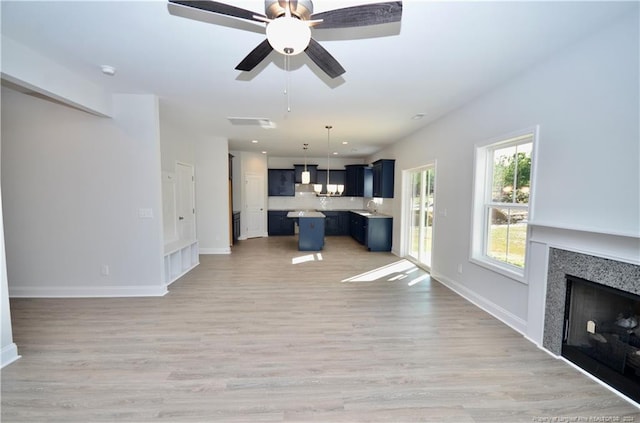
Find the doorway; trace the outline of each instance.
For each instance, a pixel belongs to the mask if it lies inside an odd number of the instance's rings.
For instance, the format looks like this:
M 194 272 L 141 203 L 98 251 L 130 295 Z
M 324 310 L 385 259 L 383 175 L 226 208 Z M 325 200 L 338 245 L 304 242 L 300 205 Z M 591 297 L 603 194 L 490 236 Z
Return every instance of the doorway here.
M 408 171 L 407 179 L 409 191 L 407 209 L 409 214 L 408 219 L 409 224 L 406 227 L 405 239 L 407 243 L 406 250 L 407 256 L 412 260 L 430 270 L 432 263 L 433 226 L 434 220 L 435 198 L 435 175 L 436 173 L 435 164 L 431 164 L 420 168 Z

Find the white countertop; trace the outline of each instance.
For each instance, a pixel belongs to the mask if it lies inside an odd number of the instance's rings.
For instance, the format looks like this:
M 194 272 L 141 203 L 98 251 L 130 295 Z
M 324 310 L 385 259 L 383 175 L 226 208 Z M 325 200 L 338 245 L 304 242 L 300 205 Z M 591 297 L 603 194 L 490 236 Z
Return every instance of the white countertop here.
M 316 211 L 290 211 L 287 215 L 288 218 L 325 218 L 325 215 L 323 213 Z
M 391 218 L 392 216 L 382 214 L 375 212 L 371 212 L 367 210 L 349 210 L 352 212 L 368 218 Z

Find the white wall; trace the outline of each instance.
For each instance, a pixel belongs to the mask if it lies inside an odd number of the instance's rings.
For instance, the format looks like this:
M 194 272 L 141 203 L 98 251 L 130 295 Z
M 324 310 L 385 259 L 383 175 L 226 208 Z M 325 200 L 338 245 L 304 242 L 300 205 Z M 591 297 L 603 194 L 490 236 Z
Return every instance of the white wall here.
M 195 141 L 196 162 L 195 167 L 196 191 L 196 230 L 201 254 L 230 254 L 230 230 L 228 168 L 228 142 L 226 138 L 210 136 L 201 137 Z
M 195 166 L 196 236 L 199 242 L 199 249 L 201 254 L 228 254 L 230 250 L 229 228 L 230 222 L 229 216 L 228 179 L 228 143 L 226 138 L 214 137 L 201 130 L 194 130 L 194 126 L 184 121 L 180 117 L 175 118 L 169 110 L 165 111 L 161 103 L 160 114 L 162 169 L 163 173 L 169 172 L 173 173 L 177 162 L 190 164 Z
M 293 168 L 297 164 L 304 164 L 305 160 L 304 156 L 298 157 L 284 157 L 268 156 L 267 160 L 269 169 L 284 169 Z M 362 164 L 365 162 L 361 159 L 352 159 L 332 156 L 329 161 L 330 169 L 344 169 L 344 165 L 355 164 Z M 327 157 L 313 157 L 309 156 L 307 159 L 307 164 L 313 164 L 318 165 L 318 169 L 327 169 Z
M 100 116 L 113 116 L 112 98 L 110 93 L 102 87 L 82 78 L 66 67 L 3 35 L 0 36 L 1 42 L 2 60 L 0 64 L 3 79 L 30 89 L 47 97 Z
M 136 95 L 114 95 L 114 119 L 99 117 L 52 102 L 6 89 L 2 90 L 2 185 L 9 292 L 13 296 L 88 296 L 163 295 L 166 291 L 163 281 L 159 126 L 157 100 L 154 96 Z M 144 219 L 139 217 L 140 209 L 151 209 L 154 218 Z
M 194 140 L 199 137 L 189 132 L 189 125 L 174 121 L 165 111 L 164 113 L 161 100 L 160 105 L 160 132 L 161 154 L 161 167 L 163 171 L 174 172 L 175 168 L 176 162 L 180 162 L 195 165 L 196 157 Z
M 529 303 L 529 286 L 515 281 L 469 262 L 473 156 L 475 143 L 539 124 L 540 137 L 534 185 L 533 223 L 638 237 L 640 233 L 639 129 L 638 15 L 626 18 L 569 48 L 509 82 L 371 158 L 396 158 L 395 193 L 401 193 L 401 172 L 437 160 L 435 229 L 432 273 L 437 278 L 522 332 L 527 333 L 528 307 L 539 307 Z M 397 197 L 394 206 L 394 251 L 400 243 L 400 224 L 401 202 Z M 538 252 L 529 267 L 545 267 L 544 255 Z M 536 272 L 536 278 L 546 277 L 540 272 Z M 458 273 L 458 265 L 462 265 L 462 273 Z M 536 286 L 545 285 L 538 280 Z M 539 322 L 528 322 L 534 326 Z

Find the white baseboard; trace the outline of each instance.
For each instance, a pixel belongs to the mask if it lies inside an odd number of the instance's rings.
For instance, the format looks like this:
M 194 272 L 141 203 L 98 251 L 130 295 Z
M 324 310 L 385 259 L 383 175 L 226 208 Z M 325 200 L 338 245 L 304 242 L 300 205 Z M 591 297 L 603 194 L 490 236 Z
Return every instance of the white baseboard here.
M 245 234 L 238 237 L 238 240 L 244 240 L 251 239 L 255 238 L 268 237 L 268 232 L 265 232 L 260 235 L 256 235 L 248 236 Z
M 509 326 L 513 329 L 525 336 L 527 331 L 527 322 L 523 319 L 506 310 L 484 297 L 478 294 L 457 282 L 442 275 L 432 273 L 431 276 L 438 281 L 467 300 Z
M 1 359 L 0 368 L 3 368 L 17 360 L 22 357 L 18 353 L 17 347 L 15 343 L 12 343 L 2 348 L 1 353 Z
M 199 250 L 199 254 L 204 255 L 228 254 L 231 254 L 231 250 L 230 247 L 218 248 L 202 248 L 202 246 Z
M 9 298 L 82 298 L 105 297 L 157 297 L 166 295 L 168 291 L 165 285 L 159 286 L 120 286 L 68 287 L 9 287 Z

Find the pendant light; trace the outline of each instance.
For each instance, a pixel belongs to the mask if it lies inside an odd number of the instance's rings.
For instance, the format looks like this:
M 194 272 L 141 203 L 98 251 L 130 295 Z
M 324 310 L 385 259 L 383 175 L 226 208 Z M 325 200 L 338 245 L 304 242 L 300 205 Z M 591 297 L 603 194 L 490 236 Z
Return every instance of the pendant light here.
M 327 171 L 326 176 L 327 174 L 326 189 L 327 195 L 334 195 L 337 190 L 336 184 L 331 184 L 330 181 L 330 132 L 332 128 L 331 124 L 324 127 L 327 129 L 328 135 L 327 139 L 328 139 L 327 146 L 328 144 L 327 151 Z
M 301 183 L 304 184 L 309 184 L 310 182 L 310 173 L 307 169 L 307 155 L 308 145 L 306 142 L 303 147 L 305 154 L 304 170 L 301 175 Z
M 327 152 L 326 191 L 326 196 L 340 196 L 344 191 L 344 184 L 330 184 L 330 156 L 331 152 L 330 147 L 330 132 L 333 126 L 329 125 L 324 126 L 327 130 Z M 314 190 L 318 196 L 322 191 L 322 184 L 314 184 Z

